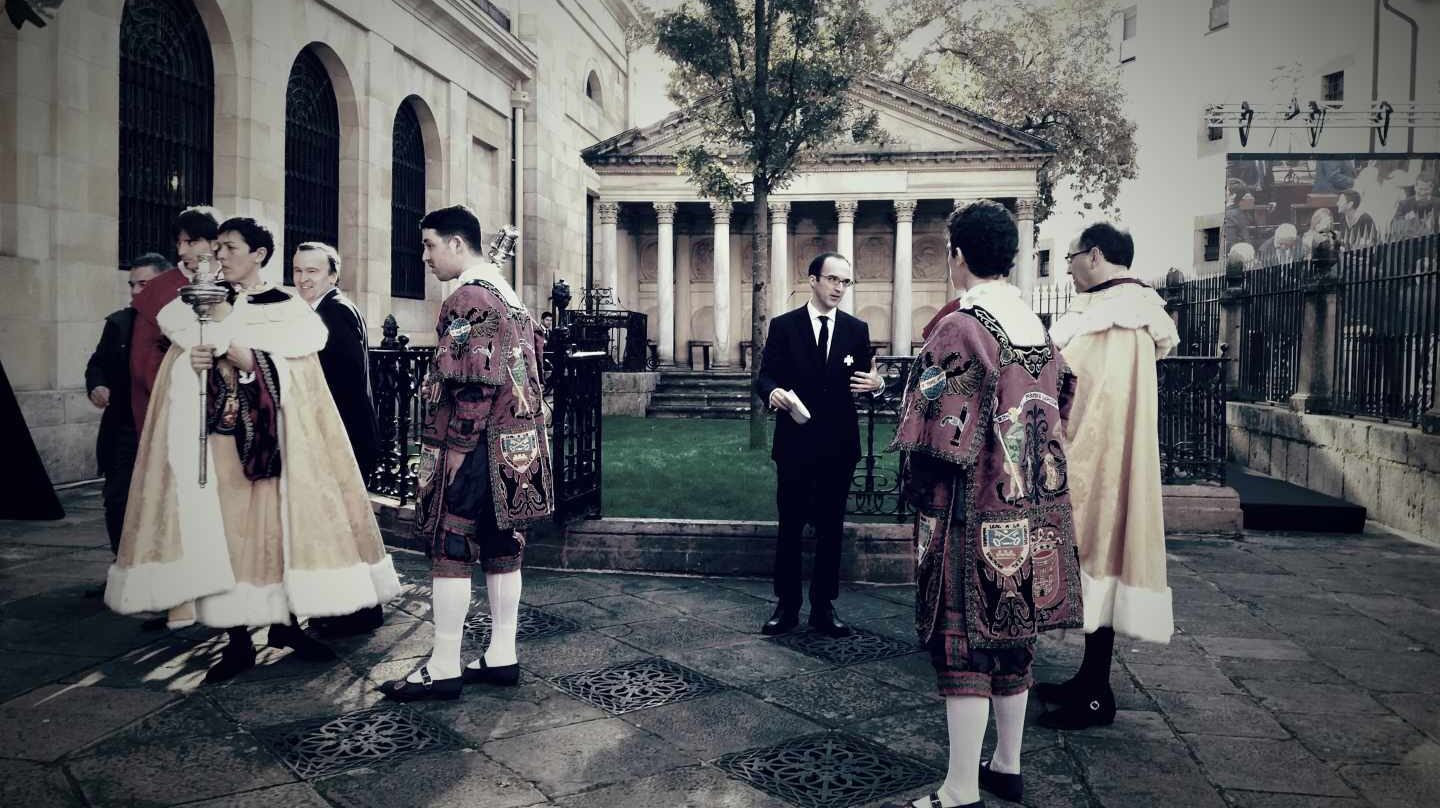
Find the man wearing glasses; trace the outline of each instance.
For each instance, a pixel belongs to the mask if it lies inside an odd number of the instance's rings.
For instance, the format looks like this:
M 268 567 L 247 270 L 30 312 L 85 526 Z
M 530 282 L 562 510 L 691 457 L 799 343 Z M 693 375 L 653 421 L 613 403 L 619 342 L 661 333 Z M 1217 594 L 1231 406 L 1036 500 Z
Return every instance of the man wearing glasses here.
M 786 633 L 798 625 L 802 594 L 801 534 L 807 521 L 815 527 L 816 549 L 810 591 L 810 626 L 830 636 L 846 636 L 851 630 L 838 617 L 832 604 L 838 593 L 841 541 L 846 501 L 860 450 L 857 412 L 853 393 L 876 393 L 885 385 L 881 376 L 873 371 L 868 324 L 837 308 L 854 281 L 850 261 L 838 253 L 821 253 L 810 263 L 807 277 L 812 296 L 806 305 L 776 317 L 770 324 L 755 391 L 777 413 L 772 452 L 777 472 L 778 536 L 774 572 L 774 590 L 779 604 L 761 632 L 768 635 Z

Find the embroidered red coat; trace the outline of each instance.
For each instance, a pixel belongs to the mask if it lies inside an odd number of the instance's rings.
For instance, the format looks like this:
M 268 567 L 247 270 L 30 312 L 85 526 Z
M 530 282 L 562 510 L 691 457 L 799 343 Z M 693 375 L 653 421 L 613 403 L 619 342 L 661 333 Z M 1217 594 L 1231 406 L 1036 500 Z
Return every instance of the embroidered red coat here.
M 892 448 L 906 452 L 907 479 L 904 494 L 916 509 L 917 630 L 923 643 L 939 636 L 972 648 L 1016 647 L 1033 641 L 1039 631 L 1079 626 L 1083 615 L 1061 422 L 1075 383 L 1054 345 L 1014 346 L 999 320 L 981 306 L 957 310 L 936 324 L 911 369 L 902 404 L 901 419 Z
M 437 345 L 431 369 L 422 387 L 422 454 L 420 463 L 417 532 L 431 536 L 445 518 L 444 483 L 483 439 L 488 449 L 491 491 L 498 530 L 510 530 L 544 518 L 554 512 L 551 461 L 544 419 L 540 365 L 544 342 L 526 309 L 510 307 L 501 291 L 484 280 L 473 280 L 460 286 L 442 305 L 437 322 Z

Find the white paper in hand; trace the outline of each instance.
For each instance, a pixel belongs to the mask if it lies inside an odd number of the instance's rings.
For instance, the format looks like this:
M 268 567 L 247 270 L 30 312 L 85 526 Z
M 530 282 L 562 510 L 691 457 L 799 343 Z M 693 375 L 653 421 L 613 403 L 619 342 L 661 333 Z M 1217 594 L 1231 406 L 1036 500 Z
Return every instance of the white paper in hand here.
M 784 392 L 791 404 L 790 413 L 793 420 L 798 424 L 805 424 L 810 420 L 811 414 L 793 390 Z

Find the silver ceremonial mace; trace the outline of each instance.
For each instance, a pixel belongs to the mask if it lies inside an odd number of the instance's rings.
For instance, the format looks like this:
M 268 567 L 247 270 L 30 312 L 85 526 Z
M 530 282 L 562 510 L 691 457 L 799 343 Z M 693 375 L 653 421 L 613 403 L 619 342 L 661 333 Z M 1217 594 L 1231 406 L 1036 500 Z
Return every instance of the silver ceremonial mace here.
M 514 257 L 515 251 L 515 243 L 519 235 L 518 230 L 512 225 L 505 225 L 494 237 L 489 246 L 487 257 L 492 263 L 498 266 L 504 261 Z
M 199 327 L 199 336 L 197 344 L 204 345 L 204 324 L 213 321 L 212 312 L 215 306 L 225 301 L 228 296 L 228 288 L 218 282 L 218 273 L 213 269 L 209 255 L 201 255 L 198 262 L 198 268 L 191 283 L 180 289 L 180 298 L 191 306 L 195 313 Z M 207 483 L 208 409 L 208 388 L 210 369 L 200 371 L 199 407 L 200 413 L 198 484 L 204 488 Z

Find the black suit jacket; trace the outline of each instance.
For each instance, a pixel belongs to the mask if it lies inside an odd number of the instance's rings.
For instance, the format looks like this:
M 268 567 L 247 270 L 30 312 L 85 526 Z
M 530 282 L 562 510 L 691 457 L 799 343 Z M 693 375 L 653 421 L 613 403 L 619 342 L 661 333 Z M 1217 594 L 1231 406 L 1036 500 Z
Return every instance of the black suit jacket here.
M 773 318 L 764 349 L 755 391 L 767 406 L 771 392 L 777 388 L 793 390 L 811 413 L 812 419 L 804 425 L 797 424 L 788 413 L 777 413 L 771 457 L 776 463 L 826 461 L 855 463 L 860 457 L 858 419 L 854 396 L 849 389 L 851 374 L 858 371 L 870 371 L 872 363 L 868 326 L 865 322 L 838 309 L 834 311 L 828 361 L 822 364 L 806 306 Z
M 87 394 L 100 386 L 106 386 L 110 392 L 109 403 L 103 412 L 96 447 L 97 462 L 102 475 L 109 466 L 110 457 L 116 442 L 124 432 L 134 433 L 134 419 L 132 415 L 129 362 L 131 341 L 136 311 L 128 307 L 106 316 L 101 337 L 87 364 L 85 376 Z
M 338 289 L 331 289 L 315 308 L 328 330 L 327 343 L 319 353 L 321 366 L 362 472 L 368 477 L 377 459 L 376 425 L 368 377 L 368 353 L 366 327 L 358 310 Z

